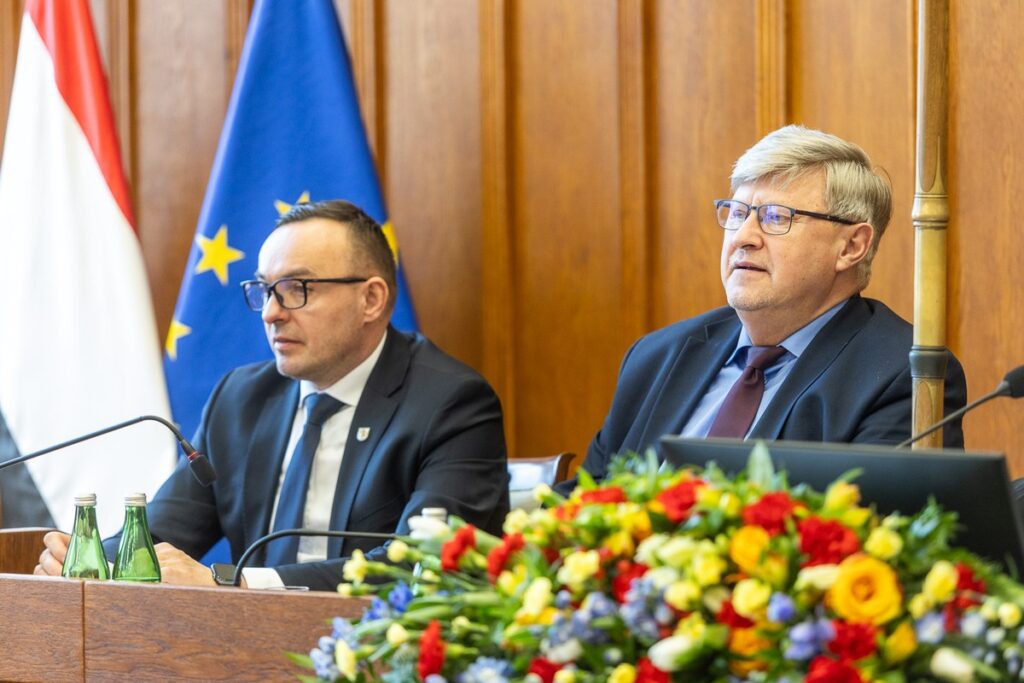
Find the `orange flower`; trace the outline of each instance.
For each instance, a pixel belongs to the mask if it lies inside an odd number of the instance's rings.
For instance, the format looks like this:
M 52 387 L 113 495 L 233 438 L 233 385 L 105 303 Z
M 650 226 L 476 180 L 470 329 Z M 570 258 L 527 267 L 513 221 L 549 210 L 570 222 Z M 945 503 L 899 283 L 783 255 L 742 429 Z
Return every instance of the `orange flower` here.
M 730 661 L 729 668 L 732 673 L 741 677 L 746 677 L 750 672 L 758 670 L 765 670 L 769 667 L 767 662 L 753 658 L 758 653 L 772 648 L 772 643 L 763 637 L 759 635 L 756 628 L 735 628 L 730 631 L 727 645 L 730 652 L 751 659 L 735 659 Z
M 746 525 L 737 530 L 730 541 L 729 556 L 740 569 L 750 575 L 755 575 L 763 560 L 765 551 L 770 541 L 770 534 L 760 526 Z
M 837 577 L 827 594 L 830 606 L 846 621 L 883 625 L 901 614 L 902 591 L 896 574 L 888 564 L 867 555 L 857 554 L 847 558 L 840 564 Z

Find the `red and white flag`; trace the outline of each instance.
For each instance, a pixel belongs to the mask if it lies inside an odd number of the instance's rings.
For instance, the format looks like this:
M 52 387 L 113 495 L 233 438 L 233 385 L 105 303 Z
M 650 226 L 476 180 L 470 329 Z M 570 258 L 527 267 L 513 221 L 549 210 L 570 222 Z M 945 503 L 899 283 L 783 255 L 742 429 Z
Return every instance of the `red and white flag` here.
M 24 453 L 143 414 L 170 416 L 150 293 L 122 166 L 105 81 L 86 0 L 26 0 L 0 174 L 0 299 L 0 410 L 10 443 L 0 445 L 0 460 Z M 152 495 L 173 468 L 176 458 L 174 441 L 162 426 L 148 422 L 42 457 L 0 473 L 0 477 L 26 466 L 36 495 L 42 499 L 59 528 L 70 530 L 76 492 L 96 492 L 101 534 L 112 535 L 122 524 L 124 495 L 138 490 Z M 4 499 L 4 510 L 33 503 Z

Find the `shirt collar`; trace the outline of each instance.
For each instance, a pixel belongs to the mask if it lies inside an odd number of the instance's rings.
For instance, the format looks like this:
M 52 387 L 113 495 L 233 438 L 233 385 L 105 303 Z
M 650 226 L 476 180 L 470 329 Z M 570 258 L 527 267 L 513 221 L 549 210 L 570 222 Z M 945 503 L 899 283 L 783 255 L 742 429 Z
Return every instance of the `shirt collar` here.
M 347 405 L 352 406 L 357 406 L 370 375 L 382 352 L 388 334 L 386 330 L 385 333 L 376 347 L 367 358 L 346 375 L 322 392 L 327 394 Z M 306 397 L 317 392 L 315 385 L 311 382 L 304 380 L 300 382 L 300 405 L 304 405 Z
M 783 340 L 779 345 L 794 357 L 799 358 L 820 331 L 838 312 L 848 302 L 848 299 L 840 302 Z M 745 327 L 742 327 L 736 346 L 725 365 L 729 365 L 736 362 L 741 351 L 754 346 Z

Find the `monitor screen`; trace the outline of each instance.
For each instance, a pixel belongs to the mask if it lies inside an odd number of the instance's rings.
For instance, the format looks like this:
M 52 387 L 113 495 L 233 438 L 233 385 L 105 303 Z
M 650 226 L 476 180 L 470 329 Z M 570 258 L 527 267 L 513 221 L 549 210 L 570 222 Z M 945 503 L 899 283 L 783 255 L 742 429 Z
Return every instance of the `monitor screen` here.
M 961 527 L 952 542 L 991 560 L 1000 562 L 1009 570 L 1024 571 L 1024 538 L 1004 456 L 996 453 L 930 449 L 909 450 L 867 445 L 777 441 L 767 443 L 775 468 L 786 470 L 790 484 L 805 483 L 820 492 L 845 472 L 854 469 L 863 470 L 854 482 L 859 486 L 864 504 L 873 504 L 880 514 L 898 512 L 909 515 L 919 512 L 932 496 L 945 510 L 957 512 Z M 678 467 L 689 465 L 703 466 L 712 461 L 728 474 L 735 474 L 746 466 L 754 442 L 734 439 L 700 439 L 666 436 L 661 439 L 660 453 L 664 460 Z

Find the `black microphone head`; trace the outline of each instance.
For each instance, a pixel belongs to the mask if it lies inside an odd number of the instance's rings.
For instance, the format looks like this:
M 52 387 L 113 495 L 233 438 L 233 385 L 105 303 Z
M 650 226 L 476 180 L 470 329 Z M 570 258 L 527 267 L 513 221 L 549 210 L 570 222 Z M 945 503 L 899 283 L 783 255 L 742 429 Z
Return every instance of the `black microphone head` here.
M 1001 394 L 1015 399 L 1024 396 L 1024 364 L 1009 371 L 1005 376 L 999 388 Z
M 190 470 L 195 478 L 204 487 L 209 487 L 217 478 L 216 472 L 206 456 L 196 451 L 194 454 L 188 456 Z

